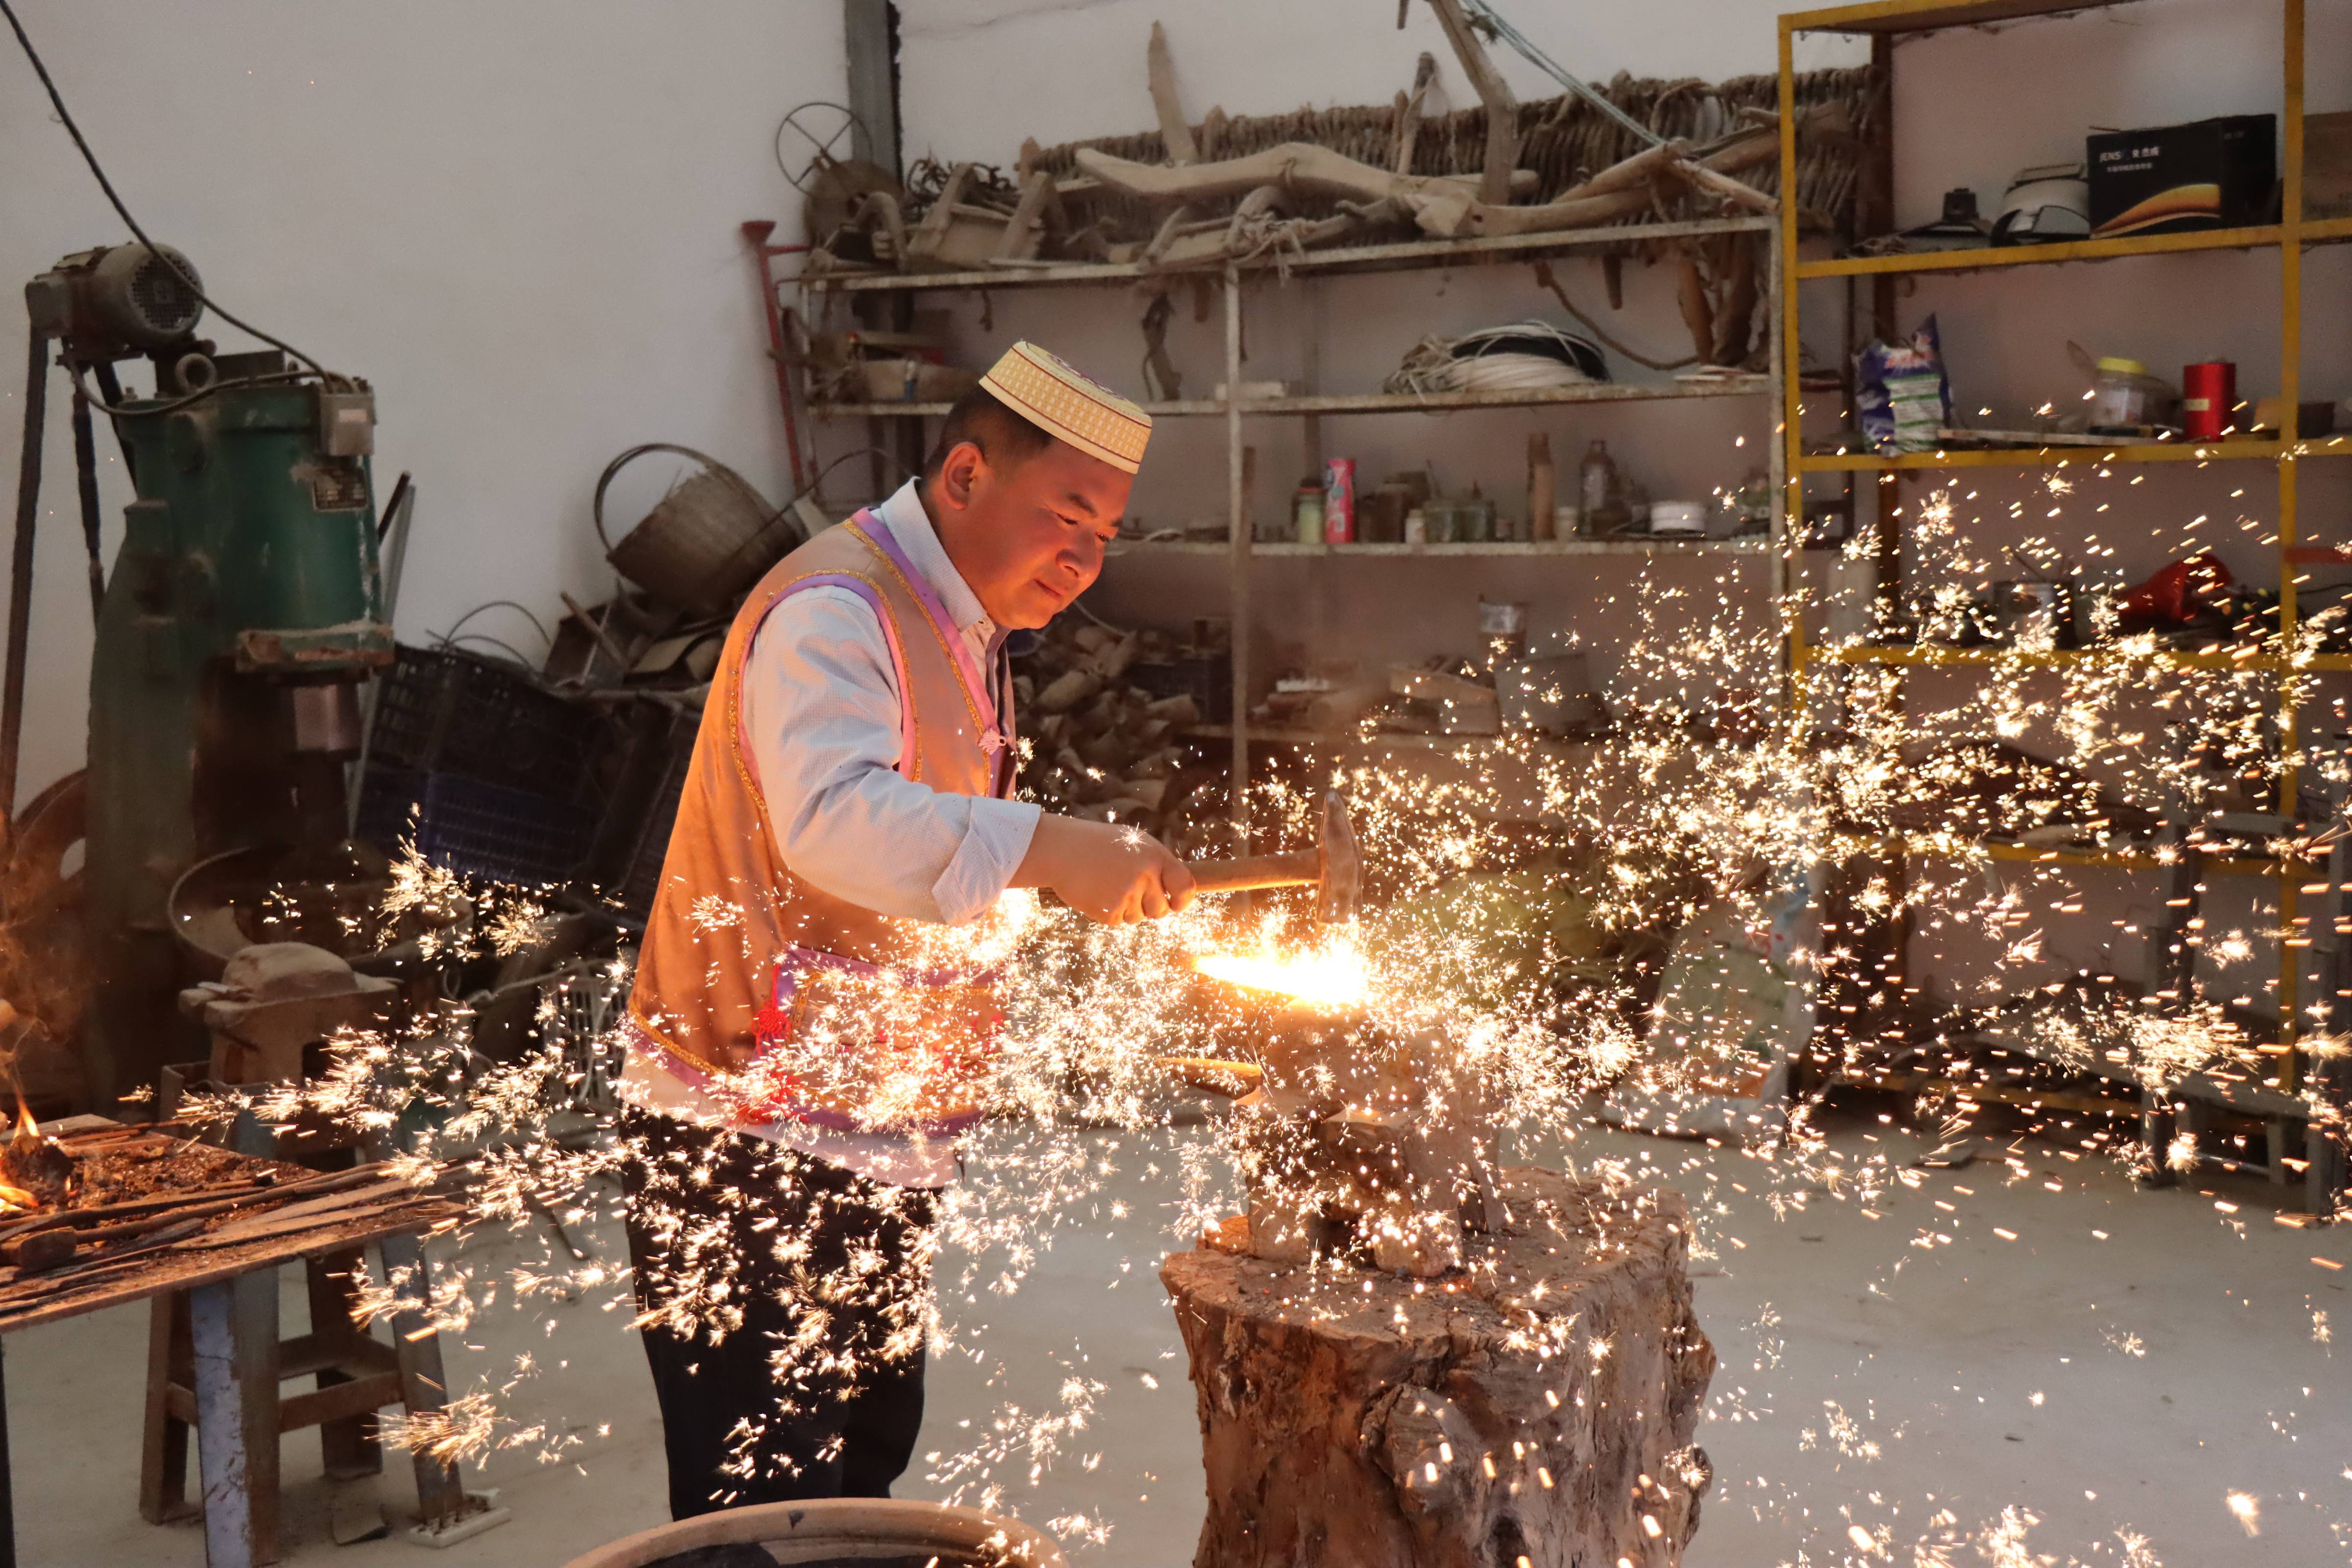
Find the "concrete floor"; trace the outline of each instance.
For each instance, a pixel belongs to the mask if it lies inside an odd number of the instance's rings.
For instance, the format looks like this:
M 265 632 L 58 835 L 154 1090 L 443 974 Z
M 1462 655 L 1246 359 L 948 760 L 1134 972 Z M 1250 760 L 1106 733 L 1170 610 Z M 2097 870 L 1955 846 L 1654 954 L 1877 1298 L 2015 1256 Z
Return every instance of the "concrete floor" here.
M 2317 1565 L 2352 1550 L 2352 1342 L 2339 1362 L 2314 1314 L 2352 1333 L 2351 1277 L 2312 1261 L 2352 1264 L 2352 1233 L 2285 1227 L 2264 1186 L 2202 1179 L 2169 1192 L 2137 1192 L 2112 1164 L 2023 1142 L 2016 1176 L 1993 1145 L 1968 1170 L 1927 1172 L 1870 1200 L 1833 1199 L 1780 1162 L 1616 1133 L 1586 1133 L 1565 1151 L 1580 1162 L 1615 1157 L 1664 1173 L 1708 1211 L 1695 1269 L 1700 1318 L 1723 1358 L 1701 1435 L 1718 1478 L 1688 1562 L 1693 1568 L 1875 1563 L 1979 1563 L 1974 1539 L 2016 1507 L 2034 1563 Z M 1162 1568 L 1189 1563 L 1202 1507 L 1192 1394 L 1152 1268 L 1170 1239 L 1155 1229 L 1170 1184 L 1141 1168 L 1193 1131 L 1139 1140 L 1091 1133 L 1116 1165 L 1090 1226 L 1066 1226 L 1017 1295 L 982 1298 L 987 1362 L 935 1362 L 922 1452 L 963 1450 L 1002 1401 L 1044 1410 L 1073 1366 L 1109 1385 L 1080 1445 L 1104 1456 L 1091 1473 L 1067 1459 L 1030 1485 L 1026 1455 L 1002 1467 L 1010 1507 L 1034 1522 L 1082 1511 L 1113 1526 L 1108 1546 L 1073 1552 L 1077 1562 Z M 555 1331 L 503 1313 L 477 1323 L 450 1365 L 457 1386 L 531 1347 L 550 1368 L 515 1410 L 583 1436 L 576 1466 L 495 1455 L 468 1483 L 499 1487 L 515 1521 L 436 1556 L 399 1538 L 336 1547 L 330 1512 L 414 1503 L 405 1475 L 330 1488 L 309 1434 L 285 1444 L 287 1562 L 310 1564 L 549 1564 L 663 1519 L 659 1438 L 642 1357 L 613 1315 L 583 1310 Z M 104 1313 L 12 1336 L 5 1342 L 21 1563 L 117 1568 L 202 1563 L 198 1529 L 144 1525 L 134 1510 L 145 1319 L 143 1309 Z M 1832 1129 L 1831 1144 L 1851 1166 L 1883 1153 L 1898 1168 L 1921 1147 L 1906 1131 L 1859 1117 Z M 2146 1536 L 2149 1556 L 2130 1563 L 2119 1531 Z M 2231 1510 L 2231 1493 L 2251 1499 L 2251 1521 Z M 902 1495 L 938 1495 L 918 1478 Z

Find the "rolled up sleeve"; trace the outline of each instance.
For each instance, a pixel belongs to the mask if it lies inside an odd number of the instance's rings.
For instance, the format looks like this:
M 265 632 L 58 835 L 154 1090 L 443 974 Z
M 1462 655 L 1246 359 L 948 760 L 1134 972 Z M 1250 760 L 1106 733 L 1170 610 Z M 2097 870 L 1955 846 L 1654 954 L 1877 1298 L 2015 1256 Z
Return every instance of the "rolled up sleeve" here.
M 755 637 L 743 673 L 743 721 L 751 760 L 781 857 L 794 873 L 825 892 L 883 914 L 959 924 L 986 912 L 1009 884 L 1027 851 L 1041 813 L 1034 804 L 946 794 L 899 775 L 900 700 L 887 640 L 873 609 L 849 590 L 827 586 L 806 589 L 778 605 Z

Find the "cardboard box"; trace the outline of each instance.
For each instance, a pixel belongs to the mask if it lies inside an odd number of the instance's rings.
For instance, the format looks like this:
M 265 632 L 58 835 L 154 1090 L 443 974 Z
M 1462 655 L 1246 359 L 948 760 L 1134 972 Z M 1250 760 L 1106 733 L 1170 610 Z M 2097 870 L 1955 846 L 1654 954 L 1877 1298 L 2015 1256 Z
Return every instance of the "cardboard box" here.
M 2352 110 L 2307 115 L 2305 121 L 2305 216 L 2314 220 L 2352 216 Z
M 2105 237 L 2258 226 L 2273 220 L 2277 174 L 2276 116 L 2264 114 L 2222 117 L 2176 125 L 2093 134 L 2086 139 L 2090 217 L 2094 237 Z

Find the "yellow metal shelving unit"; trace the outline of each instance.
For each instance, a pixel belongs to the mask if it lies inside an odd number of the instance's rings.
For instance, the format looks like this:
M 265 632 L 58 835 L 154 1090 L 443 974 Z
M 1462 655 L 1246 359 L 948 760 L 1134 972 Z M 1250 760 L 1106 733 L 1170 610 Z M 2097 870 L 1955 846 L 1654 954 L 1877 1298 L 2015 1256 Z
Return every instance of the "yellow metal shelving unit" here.
M 1884 289 L 1896 278 L 2221 250 L 2276 252 L 2281 283 L 2279 393 L 2290 410 L 2301 403 L 2302 262 L 2306 247 L 2352 240 L 2352 219 L 2305 220 L 2304 214 L 2305 0 L 2279 0 L 2276 9 L 2247 0 L 2246 12 L 2281 24 L 2283 98 L 2282 211 L 2278 223 L 2224 230 L 1924 254 L 1804 258 L 1799 253 L 1798 215 L 1790 203 L 1781 212 L 1784 516 L 1802 518 L 1807 475 L 1916 472 L 1925 470 L 2258 461 L 2275 466 L 2280 649 L 2293 648 L 2298 622 L 2295 563 L 2299 465 L 2309 460 L 2352 456 L 2352 437 L 2306 440 L 2254 438 L 1931 452 L 1886 457 L 1866 452 L 1808 453 L 1801 435 L 1800 286 L 1811 279 L 1868 279 Z M 1795 188 L 1793 47 L 1800 33 L 1835 33 L 1869 37 L 1883 67 L 1896 36 L 2109 9 L 2136 0 L 1876 0 L 1873 3 L 1782 15 L 1779 26 L 1782 189 Z M 1791 595 L 1782 601 L 1790 679 L 1811 664 L 2042 668 L 2116 657 L 2113 650 L 2024 651 L 1931 647 L 1808 647 L 1802 616 Z M 2292 660 L 2277 650 L 2241 653 L 2167 651 L 2144 657 L 2158 668 L 2258 670 L 2279 678 L 2276 701 L 2284 764 L 2279 797 L 2289 807 L 2294 802 L 2298 672 L 2352 669 L 2352 656 L 2326 655 Z M 2297 937 L 2296 898 L 2308 868 L 2294 860 L 2208 861 L 2210 870 L 2275 879 L 2281 921 L 2279 1090 L 2293 1091 L 2300 1075 L 2294 1041 L 2297 980 L 2307 939 Z M 1998 858 L 2152 870 L 2158 862 L 2147 855 L 2001 849 Z

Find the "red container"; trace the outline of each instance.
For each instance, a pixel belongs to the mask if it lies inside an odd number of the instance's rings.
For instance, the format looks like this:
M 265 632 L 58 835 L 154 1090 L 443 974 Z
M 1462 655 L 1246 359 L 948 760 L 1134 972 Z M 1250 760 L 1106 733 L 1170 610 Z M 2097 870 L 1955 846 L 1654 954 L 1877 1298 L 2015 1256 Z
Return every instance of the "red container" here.
M 1329 544 L 1352 543 L 1356 538 L 1356 460 L 1347 458 L 1331 458 L 1325 463 L 1325 543 Z
M 2211 440 L 2222 437 L 2225 428 L 2235 425 L 2235 367 L 2232 362 L 2208 362 L 2186 365 L 2183 374 L 2182 417 L 2186 436 L 2192 440 Z

